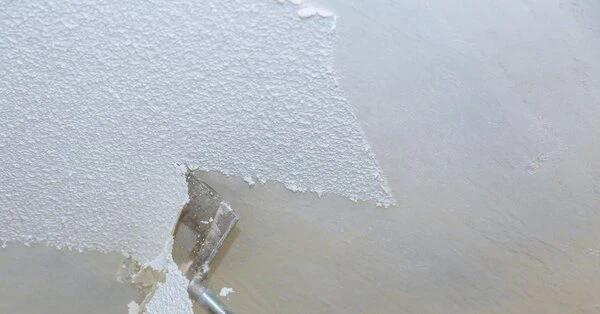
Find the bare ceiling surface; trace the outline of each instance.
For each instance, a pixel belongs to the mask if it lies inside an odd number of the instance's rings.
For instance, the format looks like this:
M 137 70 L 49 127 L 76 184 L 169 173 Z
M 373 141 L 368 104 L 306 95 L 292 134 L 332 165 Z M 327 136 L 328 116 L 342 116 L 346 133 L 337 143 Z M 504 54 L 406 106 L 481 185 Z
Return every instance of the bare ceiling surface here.
M 207 180 L 229 199 L 242 216 L 234 236 L 230 239 L 209 282 L 217 292 L 221 287 L 232 287 L 237 291 L 227 298 L 232 307 L 246 313 L 468 313 L 561 313 L 576 312 L 593 313 L 598 311 L 596 290 L 600 285 L 600 251 L 596 249 L 600 234 L 594 231 L 580 233 L 573 230 L 558 230 L 553 236 L 526 240 L 503 240 L 520 234 L 487 234 L 470 225 L 472 219 L 481 221 L 480 217 L 436 217 L 431 208 L 425 206 L 411 210 L 396 208 L 384 209 L 335 197 L 319 198 L 313 195 L 294 194 L 275 184 L 269 184 L 248 190 L 241 180 L 213 174 Z M 590 225 L 599 223 L 591 220 Z
M 0 313 L 38 314 L 45 313 L 77 314 L 84 313 L 96 314 L 117 313 L 126 313 L 126 305 L 132 300 L 142 298 L 141 294 L 134 288 L 116 281 L 115 277 L 123 259 L 119 254 L 109 254 L 94 252 L 60 251 L 56 249 L 43 246 L 28 246 L 13 244 L 3 249 L 0 256 L 0 268 L 3 274 L 0 284 Z
M 332 196 L 321 199 L 310 193 L 292 193 L 276 183 L 249 187 L 240 179 L 210 174 L 207 179 L 240 212 L 241 220 L 214 268 L 209 284 L 217 291 L 223 286 L 235 288 L 226 301 L 242 313 L 598 313 L 600 300 L 596 292 L 600 287 L 600 223 L 597 206 L 600 202 L 600 139 L 599 44 L 598 25 L 600 10 L 592 1 L 514 1 L 468 1 L 462 6 L 443 1 L 372 1 L 362 4 L 357 1 L 328 3 L 339 14 L 338 29 L 342 34 L 336 48 L 336 61 L 341 83 L 354 107 L 399 204 L 387 209 Z

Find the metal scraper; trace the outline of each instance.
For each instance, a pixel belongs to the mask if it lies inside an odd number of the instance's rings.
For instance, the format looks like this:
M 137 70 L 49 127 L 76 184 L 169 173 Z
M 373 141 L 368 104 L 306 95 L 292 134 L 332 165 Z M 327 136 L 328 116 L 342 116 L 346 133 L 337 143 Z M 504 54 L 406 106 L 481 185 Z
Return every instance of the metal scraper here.
M 198 178 L 191 170 L 186 175 L 188 186 L 189 201 L 183 208 L 174 232 L 174 241 L 172 253 L 175 262 L 190 281 L 188 292 L 191 298 L 201 303 L 210 313 L 217 314 L 234 313 L 216 297 L 204 284 L 211 263 L 225 240 L 239 219 L 236 213 L 228 204 L 224 202 L 219 194 L 207 184 Z

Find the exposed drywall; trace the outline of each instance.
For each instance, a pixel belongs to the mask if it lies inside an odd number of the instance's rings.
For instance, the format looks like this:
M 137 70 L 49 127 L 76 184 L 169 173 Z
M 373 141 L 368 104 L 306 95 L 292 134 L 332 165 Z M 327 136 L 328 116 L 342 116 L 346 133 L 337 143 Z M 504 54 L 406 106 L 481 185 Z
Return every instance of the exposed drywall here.
M 248 181 L 276 180 L 293 190 L 337 193 L 351 198 L 377 201 L 387 205 L 393 202 L 374 157 L 332 71 L 335 19 L 315 17 L 304 21 L 297 15 L 298 7 L 273 1 L 107 1 L 16 1 L 4 4 L 0 14 L 0 159 L 2 178 L 0 185 L 0 241 L 41 242 L 58 246 L 124 252 L 145 263 L 151 262 L 160 252 L 173 227 L 175 218 L 186 197 L 181 164 L 246 177 Z
M 232 308 L 254 313 L 569 313 L 598 313 L 600 309 L 599 232 L 600 176 L 600 8 L 595 0 L 565 1 L 529 0 L 488 1 L 404 0 L 320 0 L 337 13 L 336 70 L 383 169 L 401 206 L 384 210 L 331 197 L 319 199 L 306 195 L 293 195 L 274 183 L 245 191 L 240 180 L 228 180 L 221 186 L 214 184 L 240 213 L 239 233 L 210 280 L 216 290 L 225 285 L 238 291 L 228 301 Z
M 132 287 L 115 281 L 115 272 L 120 266 L 123 257 L 117 253 L 81 252 L 67 252 L 41 245 L 33 245 L 28 247 L 21 244 L 13 244 L 0 251 L 0 268 L 2 272 L 2 280 L 0 280 L 0 313 L 38 314 L 43 313 L 78 314 L 84 313 L 91 314 L 122 314 L 127 313 L 127 303 L 132 299 L 137 299 L 142 296 Z

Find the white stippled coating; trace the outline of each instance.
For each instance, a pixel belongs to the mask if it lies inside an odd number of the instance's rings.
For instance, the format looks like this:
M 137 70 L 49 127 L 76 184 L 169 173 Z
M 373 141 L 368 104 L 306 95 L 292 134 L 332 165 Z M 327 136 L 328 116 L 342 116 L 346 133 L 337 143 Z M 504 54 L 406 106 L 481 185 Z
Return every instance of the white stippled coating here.
M 167 271 L 164 282 L 158 283 L 155 291 L 152 297 L 146 305 L 144 311 L 145 314 L 192 314 L 192 304 L 187 291 L 188 280 L 181 272 L 173 260 L 169 258 L 167 267 Z
M 393 203 L 379 168 L 348 103 L 330 71 L 335 34 L 332 29 L 333 19 L 298 20 L 295 8 L 271 2 L 239 0 L 160 2 L 134 1 L 24 1 L 6 3 L 0 13 L 0 162 L 0 241 L 40 242 L 61 247 L 123 252 L 148 265 L 157 258 L 170 234 L 181 206 L 186 201 L 186 187 L 180 164 L 242 177 L 278 181 L 294 189 L 340 194 L 355 199 Z

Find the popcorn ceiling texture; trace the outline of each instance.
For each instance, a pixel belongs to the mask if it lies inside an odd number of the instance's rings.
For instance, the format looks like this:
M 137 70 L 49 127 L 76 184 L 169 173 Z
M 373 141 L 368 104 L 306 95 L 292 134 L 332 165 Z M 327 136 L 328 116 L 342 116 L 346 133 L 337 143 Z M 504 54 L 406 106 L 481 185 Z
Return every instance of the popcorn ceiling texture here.
M 192 304 L 187 291 L 188 279 L 184 276 L 175 263 L 170 257 L 167 266 L 167 270 L 165 282 L 157 283 L 157 287 L 148 303 L 145 306 L 144 313 L 149 314 L 192 314 Z
M 0 165 L 0 241 L 40 242 L 61 247 L 123 252 L 146 264 L 158 257 L 171 232 L 180 208 L 187 198 L 185 182 L 180 165 L 192 165 L 199 168 L 263 181 L 270 180 L 281 182 L 291 189 L 340 194 L 349 198 L 390 204 L 394 202 L 361 129 L 331 70 L 335 19 L 316 17 L 304 20 L 297 16 L 298 7 L 267 1 L 115 1 L 60 1 L 26 0 L 6 2 L 0 12 Z

